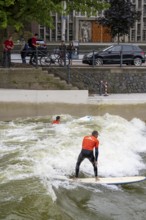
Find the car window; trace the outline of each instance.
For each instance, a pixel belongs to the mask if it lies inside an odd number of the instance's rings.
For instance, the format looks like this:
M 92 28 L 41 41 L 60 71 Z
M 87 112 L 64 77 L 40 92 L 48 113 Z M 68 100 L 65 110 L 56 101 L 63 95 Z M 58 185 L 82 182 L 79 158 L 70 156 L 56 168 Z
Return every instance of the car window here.
M 132 51 L 133 49 L 134 48 L 130 45 L 123 45 L 122 48 L 123 46 L 123 51 Z
M 112 46 L 110 46 L 102 50 L 105 51 L 112 50 L 110 49 L 114 47 Z
M 109 50 L 112 52 L 120 52 L 121 50 L 121 46 L 119 45 L 115 46 Z
M 133 49 L 136 51 L 142 51 L 142 49 L 137 46 L 134 46 L 133 44 Z

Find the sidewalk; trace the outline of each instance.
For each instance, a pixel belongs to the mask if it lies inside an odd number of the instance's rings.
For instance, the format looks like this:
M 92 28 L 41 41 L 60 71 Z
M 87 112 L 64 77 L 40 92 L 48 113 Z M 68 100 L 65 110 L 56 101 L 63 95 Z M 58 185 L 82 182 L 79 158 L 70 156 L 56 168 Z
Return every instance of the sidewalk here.
M 97 95 L 89 96 L 88 102 L 90 103 L 88 104 L 121 104 L 119 105 L 124 104 L 139 104 L 146 103 L 146 93 L 134 93 L 130 94 L 110 94 L 107 96 L 102 95 L 102 96 Z
M 78 104 L 88 104 L 86 105 L 95 104 L 113 104 L 117 105 L 126 104 L 141 104 L 146 103 L 146 93 L 142 93 L 122 94 L 110 94 L 107 96 L 101 95 L 103 96 L 101 96 L 97 94 L 92 95 L 88 95 L 88 90 L 36 90 L 6 89 L 0 89 L 0 102 L 5 102 L 10 103 L 8 102 L 33 103 L 57 103 Z

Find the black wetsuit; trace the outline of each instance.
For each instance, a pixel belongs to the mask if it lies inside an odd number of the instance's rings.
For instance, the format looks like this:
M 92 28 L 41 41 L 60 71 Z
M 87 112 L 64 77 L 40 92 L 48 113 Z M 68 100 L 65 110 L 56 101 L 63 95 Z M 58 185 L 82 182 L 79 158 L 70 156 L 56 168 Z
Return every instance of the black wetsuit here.
M 95 177 L 99 176 L 98 175 L 98 170 L 96 165 L 95 164 L 96 160 L 97 162 L 98 154 L 98 148 L 95 148 L 95 158 L 92 150 L 88 150 L 82 149 L 78 157 L 77 164 L 76 162 L 75 176 L 78 177 L 79 171 L 79 169 L 80 165 L 85 158 L 90 159 L 88 160 L 92 163 L 94 170 Z

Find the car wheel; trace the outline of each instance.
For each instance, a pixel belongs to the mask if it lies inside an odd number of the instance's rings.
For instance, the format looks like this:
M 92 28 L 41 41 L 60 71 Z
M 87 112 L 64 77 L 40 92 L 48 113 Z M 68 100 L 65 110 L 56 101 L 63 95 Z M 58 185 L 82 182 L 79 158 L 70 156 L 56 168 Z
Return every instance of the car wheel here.
M 95 61 L 95 65 L 100 66 L 104 65 L 103 64 L 103 62 L 102 58 L 97 58 Z
M 138 57 L 134 58 L 134 61 L 133 62 L 135 66 L 141 66 L 142 64 L 142 59 Z

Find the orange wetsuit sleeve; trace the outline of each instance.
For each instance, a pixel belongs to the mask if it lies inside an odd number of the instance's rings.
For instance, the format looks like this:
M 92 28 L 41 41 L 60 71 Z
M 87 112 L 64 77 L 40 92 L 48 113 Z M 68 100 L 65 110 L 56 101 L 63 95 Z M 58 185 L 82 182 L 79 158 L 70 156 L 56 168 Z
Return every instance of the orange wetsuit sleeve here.
M 93 148 L 98 148 L 99 144 L 99 140 L 93 136 L 85 136 L 82 143 L 82 149 L 91 150 L 93 150 Z

